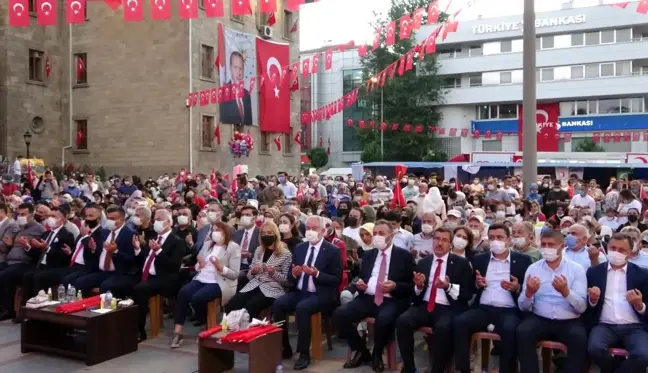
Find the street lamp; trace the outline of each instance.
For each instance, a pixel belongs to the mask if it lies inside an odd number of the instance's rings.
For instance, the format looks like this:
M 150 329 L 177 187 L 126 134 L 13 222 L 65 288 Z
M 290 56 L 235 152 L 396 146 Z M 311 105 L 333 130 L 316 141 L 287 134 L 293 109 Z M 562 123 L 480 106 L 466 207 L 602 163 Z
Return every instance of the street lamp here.
M 383 87 L 381 87 L 380 92 L 381 93 L 380 98 L 380 123 L 382 124 L 384 120 L 383 115 L 384 98 L 383 93 Z M 381 156 L 381 160 L 384 160 L 384 131 L 381 130 L 380 133 Z M 374 84 L 378 83 L 378 79 L 376 76 L 372 76 L 371 80 Z
M 26 158 L 29 159 L 30 157 L 30 147 L 32 136 L 31 132 L 28 129 L 23 135 L 24 140 L 26 147 Z

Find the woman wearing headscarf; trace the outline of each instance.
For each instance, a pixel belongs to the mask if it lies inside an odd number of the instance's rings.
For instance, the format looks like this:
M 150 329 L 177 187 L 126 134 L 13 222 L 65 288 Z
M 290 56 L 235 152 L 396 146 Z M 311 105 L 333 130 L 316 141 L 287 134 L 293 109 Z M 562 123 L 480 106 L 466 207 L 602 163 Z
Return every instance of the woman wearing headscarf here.
M 340 297 L 341 304 L 345 304 L 354 299 L 357 295 L 357 289 L 355 285 L 358 279 L 358 274 L 361 261 L 365 252 L 373 249 L 373 233 L 374 223 L 366 223 L 360 227 L 360 238 L 361 244 L 359 248 L 355 250 L 351 256 L 355 266 L 350 270 L 353 278 L 352 283 L 341 292 Z
M 444 221 L 446 220 L 446 206 L 442 198 L 439 188 L 435 186 L 431 188 L 423 201 L 423 211 L 432 211 Z

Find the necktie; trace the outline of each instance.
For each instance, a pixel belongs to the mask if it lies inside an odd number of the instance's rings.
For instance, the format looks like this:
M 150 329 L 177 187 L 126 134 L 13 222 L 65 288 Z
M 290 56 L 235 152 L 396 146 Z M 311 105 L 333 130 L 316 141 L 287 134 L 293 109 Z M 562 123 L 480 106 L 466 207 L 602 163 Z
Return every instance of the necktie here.
M 437 266 L 435 270 L 433 278 L 431 279 L 432 285 L 431 294 L 430 292 L 429 301 L 427 307 L 427 311 L 429 312 L 433 312 L 436 303 L 437 291 L 438 288 L 434 285 L 437 278 L 439 278 L 441 272 L 441 268 L 443 263 L 443 259 L 437 259 L 436 262 L 437 262 Z
M 384 294 L 380 285 L 385 280 L 387 267 L 387 258 L 385 253 L 383 251 L 379 270 L 377 282 L 374 299 L 376 305 L 379 306 L 383 303 Z
M 311 275 L 305 273 L 303 274 L 302 289 L 300 289 L 304 292 L 308 292 L 309 283 Z M 313 260 L 314 256 L 314 252 L 315 248 L 311 246 L 310 250 L 309 255 L 306 262 L 306 266 L 311 267 L 312 265 Z
M 110 271 L 110 267 L 112 262 L 112 258 L 113 252 L 109 251 L 106 250 L 106 254 L 104 260 L 103 270 L 106 271 Z M 114 231 L 110 233 L 109 242 L 113 244 L 115 237 L 115 233 Z
M 244 109 L 242 103 L 243 102 L 239 99 L 237 99 L 239 114 L 240 112 L 241 122 L 242 124 L 244 117 Z
M 142 276 L 142 281 L 146 281 L 148 278 L 151 266 L 152 266 L 153 262 L 156 257 L 156 253 L 152 251 L 151 252 L 147 260 L 143 269 Z M 162 236 L 158 236 L 157 240 L 156 240 L 158 244 L 162 244 Z
M 249 242 L 248 235 L 248 231 L 246 230 L 244 234 L 244 237 L 242 242 L 241 249 L 242 251 L 246 251 L 248 250 Z
M 83 247 L 83 240 L 89 236 L 84 236 L 79 240 L 77 244 L 76 249 L 72 257 L 70 262 L 69 267 L 73 267 L 75 263 L 75 261 L 80 252 Z

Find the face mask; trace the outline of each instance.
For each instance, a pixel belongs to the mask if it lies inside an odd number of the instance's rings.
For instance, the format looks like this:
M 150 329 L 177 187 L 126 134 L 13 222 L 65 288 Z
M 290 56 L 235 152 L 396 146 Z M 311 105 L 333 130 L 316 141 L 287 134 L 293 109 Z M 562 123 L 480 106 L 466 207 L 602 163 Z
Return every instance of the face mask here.
M 577 249 L 577 239 L 574 235 L 570 234 L 566 237 L 566 238 L 565 242 L 568 249 L 573 250 Z
M 506 216 L 506 215 L 505 211 L 497 211 L 496 214 L 496 218 L 501 219 L 505 218 Z
M 314 244 L 316 244 L 320 240 L 318 232 L 317 232 L 313 230 L 307 230 L 305 233 L 305 237 L 309 243 Z
M 458 223 L 453 221 L 449 221 L 445 224 L 449 229 L 453 229 L 457 227 L 458 225 Z
M 116 229 L 116 222 L 117 221 L 108 219 L 105 223 L 105 228 L 111 231 L 117 230 Z
M 513 237 L 512 240 L 511 240 L 514 246 L 520 248 L 524 246 L 526 242 L 526 239 L 523 237 Z
M 39 223 L 43 222 L 45 218 L 40 215 L 36 214 L 34 216 L 34 220 Z
M 612 221 L 616 218 L 613 216 L 608 216 L 606 217 L 608 221 Z
M 485 224 L 490 225 L 494 224 L 493 223 L 493 220 L 491 219 L 485 219 Z
M 165 229 L 164 222 L 162 221 L 155 221 L 154 226 L 154 231 L 159 234 L 163 232 Z
M 250 226 L 253 222 L 253 221 L 252 217 L 248 216 L 241 216 L 240 221 L 241 225 L 245 226 L 246 227 Z
M 423 224 L 421 227 L 422 232 L 428 235 L 432 233 L 434 229 L 434 228 L 432 225 L 428 224 Z
M 50 227 L 51 228 L 53 228 L 57 226 L 57 219 L 53 217 L 50 217 L 46 219 L 46 225 Z
M 481 236 L 481 231 L 477 229 L 471 229 L 471 234 L 472 232 L 473 236 L 475 239 L 479 239 Z
M 580 191 L 579 194 L 581 197 L 585 197 L 586 196 L 586 192 L 584 191 Z
M 479 200 L 474 200 L 473 202 L 473 206 L 475 207 L 479 207 L 480 205 L 480 204 Z
M 222 214 L 221 212 L 217 212 L 211 211 L 207 213 L 207 218 L 210 223 L 212 223 L 216 222 L 220 220 L 222 216 Z
M 132 218 L 131 216 L 131 222 L 137 226 L 140 226 L 142 223 L 141 219 L 137 216 L 133 216 Z
M 558 257 L 558 249 L 546 248 L 542 252 L 544 260 L 548 262 L 551 262 L 555 261 Z
M 335 233 L 338 238 L 341 238 L 342 236 L 342 230 L 335 230 Z
M 268 184 L 268 187 L 274 187 L 275 185 L 275 183 L 270 181 L 271 182 L 266 183 Z
M 415 182 L 413 181 L 415 180 L 408 180 L 408 184 L 409 186 L 413 186 Z
M 378 249 L 380 250 L 384 250 L 386 247 L 386 241 L 385 237 L 381 236 L 374 236 L 373 239 L 373 246 Z
M 218 245 L 220 245 L 223 243 L 224 239 L 224 235 L 219 231 L 215 231 L 211 233 L 211 240 Z
M 380 181 L 382 182 L 377 182 L 376 185 L 377 188 L 383 188 L 385 184 L 383 183 L 385 182 Z
M 189 217 L 185 216 L 178 216 L 177 221 L 179 225 L 185 225 L 189 224 Z
M 129 181 L 125 182 L 126 187 L 127 186 L 129 186 L 133 183 Z
M 638 216 L 636 215 L 628 215 L 627 217 L 628 221 L 633 223 L 638 221 Z
M 278 177 L 278 181 L 281 183 L 284 183 L 285 181 L 285 177 Z
M 488 190 L 490 191 L 494 191 L 496 189 L 495 185 L 491 185 L 493 184 L 489 185 L 488 186 Z
M 491 252 L 492 252 L 497 255 L 504 253 L 506 250 L 506 245 L 503 241 L 499 241 L 495 240 L 496 241 L 491 241 L 489 247 Z
M 619 252 L 610 250 L 607 254 L 607 259 L 612 265 L 619 266 L 626 264 L 627 256 Z
M 127 210 L 127 215 L 131 216 L 135 215 L 136 211 L 136 209 L 130 208 L 128 209 Z
M 280 224 L 278 228 L 279 228 L 280 233 L 287 233 L 291 231 L 290 225 L 288 224 Z
M 16 222 L 21 226 L 22 226 L 26 225 L 28 221 L 27 222 L 27 217 L 22 216 L 18 216 Z
M 84 223 L 88 228 L 93 229 L 98 226 L 99 222 L 100 221 L 94 220 L 85 220 Z
M 261 237 L 261 241 L 264 246 L 269 247 L 267 246 L 271 246 L 275 243 L 276 239 L 276 236 L 272 235 L 262 235 Z
M 455 236 L 453 239 L 452 243 L 454 248 L 460 250 L 464 250 L 466 247 L 468 243 L 468 241 L 467 240 L 462 238 L 462 237 Z

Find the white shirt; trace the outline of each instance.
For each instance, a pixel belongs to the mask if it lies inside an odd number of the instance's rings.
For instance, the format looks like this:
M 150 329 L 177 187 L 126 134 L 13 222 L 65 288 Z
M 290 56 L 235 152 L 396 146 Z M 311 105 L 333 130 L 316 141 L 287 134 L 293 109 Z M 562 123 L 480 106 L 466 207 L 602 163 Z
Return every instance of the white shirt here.
M 82 265 L 85 265 L 84 256 L 84 247 L 83 243 L 82 243 L 84 239 L 92 235 L 99 227 L 99 225 L 93 229 L 90 230 L 89 234 L 82 237 L 78 240 L 73 257 L 76 255 L 74 262 L 74 263 Z
M 506 187 L 501 189 L 508 194 L 512 202 L 515 199 L 519 199 L 520 197 L 519 192 L 514 188 L 510 188 L 512 187 L 506 188 Z M 515 205 L 513 202 L 510 206 L 506 206 L 506 214 L 509 215 L 514 215 L 515 213 Z
M 14 175 L 21 175 L 22 173 L 21 165 L 19 160 L 17 159 L 16 159 L 12 166 L 12 171 Z
M 353 239 L 359 244 L 363 244 L 362 243 L 359 232 L 360 231 L 360 227 L 355 228 L 351 227 L 345 227 L 342 232 L 343 235 Z
M 431 291 L 434 286 L 434 274 L 438 265 L 437 260 L 442 259 L 440 274 L 439 272 L 439 278 L 445 279 L 446 275 L 447 264 L 449 253 L 440 258 L 435 256 L 434 257 L 430 272 L 427 277 L 428 281 L 428 284 L 426 292 L 423 298 L 425 302 L 429 302 Z M 450 305 L 445 290 L 438 287 L 435 302 L 437 304 Z M 456 300 L 459 294 L 460 286 L 457 284 L 451 284 L 448 293 L 452 299 Z M 415 293 L 418 297 L 423 289 L 418 289 L 415 284 Z
M 59 227 L 51 231 L 46 241 L 47 244 L 45 253 L 41 261 L 41 264 L 46 265 L 47 263 L 47 256 L 51 249 L 51 245 L 52 243 L 56 238 L 62 226 L 59 226 Z
M 599 224 L 603 225 L 608 227 L 614 231 L 616 231 L 620 225 L 619 218 L 615 217 L 611 219 L 608 218 L 608 216 L 603 216 L 598 220 Z
M 385 280 L 387 280 L 390 266 L 391 256 L 393 245 L 389 246 L 384 252 L 379 250 L 372 270 L 371 276 L 369 280 L 367 285 L 367 289 L 365 293 L 369 295 L 375 295 L 377 286 L 380 267 L 382 263 L 383 259 L 383 253 L 386 255 L 386 265 Z M 384 297 L 391 297 L 390 293 L 383 293 Z
M 432 254 L 433 250 L 433 238 L 432 236 L 428 238 L 424 237 L 423 233 L 419 233 L 414 235 L 411 242 L 411 249 L 415 249 L 417 251 L 417 255 L 414 259 L 418 262 L 422 258 L 421 253 L 427 253 L 428 255 Z
M 486 275 L 485 276 L 487 287 L 483 289 L 480 299 L 480 304 L 496 307 L 513 308 L 517 307 L 516 302 L 509 291 L 502 288 L 501 281 L 511 281 L 510 266 L 511 262 L 510 257 L 510 250 L 507 258 L 503 260 L 496 259 L 492 253 Z
M 613 325 L 626 324 L 637 324 L 641 322 L 635 311 L 633 306 L 626 300 L 627 286 L 627 264 L 620 269 L 614 270 L 610 264 L 608 264 L 606 289 L 603 298 L 604 302 L 599 322 Z M 641 313 L 645 313 L 646 308 L 645 304 Z M 590 302 L 591 307 L 597 305 Z
M 402 228 L 399 228 L 399 231 L 395 233 L 393 240 L 393 245 L 406 250 L 410 250 L 412 246 L 413 234 L 410 232 Z
M 623 213 L 627 214 L 628 210 L 632 208 L 636 209 L 637 211 L 641 212 L 642 208 L 642 203 L 635 199 L 629 203 L 620 203 L 619 207 L 617 211 Z M 625 224 L 628 220 L 627 221 L 627 216 L 623 216 L 618 218 L 619 223 L 620 225 Z
M 309 243 L 308 250 L 302 265 L 307 265 L 309 258 L 311 254 L 311 248 L 314 248 L 313 257 L 311 261 L 311 266 L 314 266 L 316 262 L 323 240 L 322 238 L 319 242 L 313 245 Z M 316 288 L 312 276 L 309 276 L 309 281 L 307 287 L 308 292 L 316 292 Z M 303 279 L 306 274 L 302 273 L 299 279 L 297 288 L 300 290 L 303 288 Z
M 93 182 L 89 184 L 87 182 L 83 182 L 79 187 L 82 194 L 85 197 L 92 201 L 94 201 L 93 192 L 97 191 L 98 190 L 98 186 L 97 184 Z
M 213 244 L 211 251 L 205 259 L 205 263 L 204 267 L 198 268 L 199 272 L 194 279 L 202 283 L 211 283 L 209 284 L 218 283 L 217 278 L 220 274 L 210 259 L 212 257 L 218 257 L 221 251 L 226 249 L 225 247 Z
M 564 252 L 564 256 L 570 260 L 579 264 L 586 270 L 591 267 L 591 262 L 587 248 L 583 248 L 579 250 L 572 250 L 565 248 L 563 252 Z M 598 259 L 600 263 L 606 262 L 608 257 L 601 252 L 599 252 Z
M 570 208 L 576 206 L 583 208 L 588 208 L 592 212 L 596 211 L 596 203 L 594 199 L 590 196 L 586 194 L 583 198 L 580 194 L 576 194 L 572 198 L 569 206 Z
M 113 232 L 109 232 L 108 236 L 104 243 L 104 247 L 101 252 L 99 260 L 99 268 L 103 271 L 107 271 L 111 272 L 115 270 L 114 262 L 111 260 L 110 264 L 110 268 L 106 269 L 104 267 L 105 258 L 107 254 L 107 252 L 105 248 L 105 244 L 114 242 L 116 240 L 125 224 L 123 224 Z M 114 255 L 117 250 L 112 254 Z M 113 238 L 111 241 L 111 236 Z
M 159 241 L 160 246 L 162 246 L 168 237 L 171 232 L 171 228 L 167 232 L 162 234 L 163 235 L 158 235 L 158 237 L 155 241 Z M 154 257 L 152 261 L 151 265 L 149 269 L 149 274 L 155 276 L 156 274 L 155 264 L 156 258 Z M 147 257 L 144 262 L 144 266 L 145 266 L 149 259 L 153 255 L 153 250 L 149 250 Z M 135 255 L 137 256 L 141 253 L 141 249 L 136 249 L 135 251 Z

